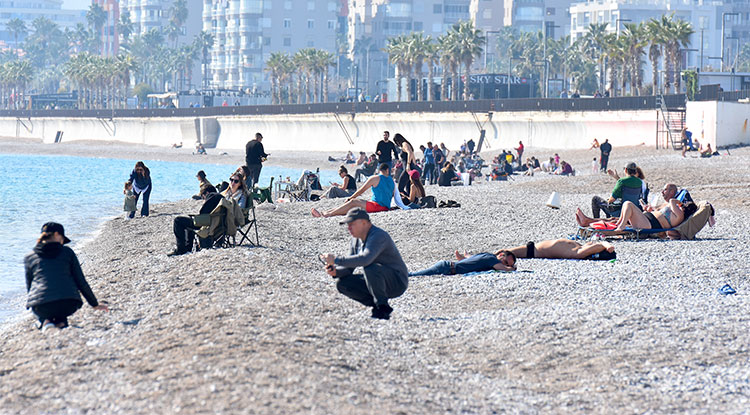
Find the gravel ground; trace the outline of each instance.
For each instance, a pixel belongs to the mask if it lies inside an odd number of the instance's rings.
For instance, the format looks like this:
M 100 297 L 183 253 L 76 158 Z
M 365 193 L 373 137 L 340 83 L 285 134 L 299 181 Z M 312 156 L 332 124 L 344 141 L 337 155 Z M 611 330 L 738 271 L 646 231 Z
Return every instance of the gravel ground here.
M 173 248 L 172 217 L 197 211 L 200 203 L 191 200 L 155 206 L 151 218 L 109 221 L 97 240 L 79 249 L 87 277 L 99 298 L 112 306 L 108 315 L 85 307 L 71 319 L 72 328 L 43 334 L 33 329 L 31 317 L 7 327 L 0 341 L 0 414 L 85 414 L 382 413 L 421 414 L 456 413 L 745 413 L 750 406 L 749 272 L 750 148 L 732 150 L 732 156 L 682 159 L 678 152 L 615 148 L 610 164 L 619 169 L 632 159 L 644 168 L 655 198 L 667 179 L 688 188 L 697 200 L 710 200 L 717 209 L 717 227 L 704 229 L 695 241 L 616 242 L 617 262 L 520 259 L 519 272 L 468 276 L 414 277 L 405 295 L 392 301 L 395 311 L 390 321 L 371 320 L 368 309 L 338 294 L 314 256 L 321 252 L 345 252 L 348 235 L 337 219 L 314 219 L 309 214 L 310 207 L 331 208 L 336 201 L 266 205 L 257 208 L 262 247 L 207 250 L 173 259 L 164 255 Z M 391 233 L 411 270 L 448 258 L 454 248 L 480 252 L 542 239 L 564 237 L 575 232 L 574 211 L 578 205 L 588 212 L 592 194 L 607 195 L 614 183 L 609 177 L 588 173 L 593 150 L 560 153 L 581 172 L 577 177 L 555 177 L 544 174 L 459 188 L 426 188 L 440 200 L 457 199 L 462 208 L 388 212 L 371 216 L 374 223 Z M 562 193 L 562 208 L 556 211 L 543 206 L 552 190 Z M 738 294 L 724 297 L 717 290 L 728 282 Z M 528 155 L 548 156 L 549 151 L 527 150 Z

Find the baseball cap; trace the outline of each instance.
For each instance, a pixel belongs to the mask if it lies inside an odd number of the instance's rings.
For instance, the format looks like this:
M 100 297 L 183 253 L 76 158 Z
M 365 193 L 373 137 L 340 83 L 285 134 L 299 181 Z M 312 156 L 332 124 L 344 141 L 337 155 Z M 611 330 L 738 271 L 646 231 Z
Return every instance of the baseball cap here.
M 635 162 L 629 162 L 625 167 L 626 170 L 636 170 L 637 166 Z
M 369 216 L 365 209 L 358 207 L 354 207 L 348 211 L 344 219 L 339 224 L 347 224 L 359 219 L 363 219 L 370 220 Z
M 54 233 L 56 232 L 63 236 L 63 244 L 71 243 L 71 240 L 65 236 L 64 232 L 64 228 L 61 224 L 54 222 L 47 222 L 42 226 L 41 233 Z

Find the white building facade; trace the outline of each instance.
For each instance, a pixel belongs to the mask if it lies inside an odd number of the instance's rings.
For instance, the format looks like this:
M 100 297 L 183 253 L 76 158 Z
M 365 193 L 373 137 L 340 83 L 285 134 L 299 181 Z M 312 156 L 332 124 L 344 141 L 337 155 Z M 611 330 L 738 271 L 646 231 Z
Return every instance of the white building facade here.
M 85 15 L 87 10 L 70 10 L 62 9 L 63 0 L 1 0 L 0 5 L 0 40 L 5 42 L 11 44 L 15 41 L 14 34 L 9 32 L 7 28 L 7 23 L 11 20 L 17 18 L 23 21 L 27 28 L 28 32 L 32 32 L 32 23 L 36 18 L 43 17 L 48 19 L 57 24 L 61 30 L 69 29 L 73 30 L 78 23 L 86 23 Z M 18 42 L 22 41 L 25 36 L 19 36 Z

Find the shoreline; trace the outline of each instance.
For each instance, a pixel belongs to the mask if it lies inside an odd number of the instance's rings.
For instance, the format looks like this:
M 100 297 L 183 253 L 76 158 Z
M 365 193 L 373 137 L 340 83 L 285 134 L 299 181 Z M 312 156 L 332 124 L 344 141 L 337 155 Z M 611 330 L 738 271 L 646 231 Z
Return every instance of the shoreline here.
M 617 262 L 520 259 L 518 273 L 412 278 L 406 294 L 392 301 L 394 315 L 388 323 L 369 319 L 369 310 L 340 295 L 314 256 L 322 252 L 345 253 L 349 237 L 337 219 L 313 219 L 308 210 L 338 205 L 336 200 L 258 206 L 257 213 L 262 247 L 205 250 L 180 257 L 165 256 L 173 247 L 172 217 L 198 211 L 200 201 L 184 200 L 155 205 L 160 214 L 136 222 L 114 218 L 103 223 L 98 237 L 76 250 L 96 297 L 111 304 L 111 313 L 96 313 L 86 305 L 71 318 L 71 328 L 45 336 L 19 321 L 11 335 L 0 337 L 0 407 L 9 414 L 72 411 L 98 413 L 325 413 L 368 414 L 376 407 L 385 413 L 430 414 L 452 412 L 569 413 L 700 412 L 741 413 L 750 403 L 750 350 L 747 284 L 750 224 L 750 199 L 745 194 L 750 148 L 734 150 L 731 156 L 681 159 L 679 152 L 616 148 L 609 165 L 618 170 L 633 158 L 643 167 L 653 196 L 667 180 L 689 189 L 695 200 L 709 200 L 717 209 L 717 227 L 703 229 L 695 241 L 662 241 L 616 242 Z M 565 152 L 562 159 L 571 161 L 581 174 L 571 178 L 540 174 L 504 182 L 479 182 L 469 187 L 426 187 L 428 194 L 461 202 L 460 209 L 429 209 L 372 214 L 373 222 L 390 233 L 411 271 L 450 257 L 453 249 L 481 252 L 543 239 L 564 237 L 575 231 L 573 212 L 578 205 L 588 212 L 591 195 L 610 192 L 615 181 L 605 175 L 588 173 L 592 152 Z M 563 195 L 560 211 L 543 206 L 553 190 Z M 728 282 L 739 294 L 723 297 L 716 291 Z M 531 149 L 527 155 L 552 154 Z

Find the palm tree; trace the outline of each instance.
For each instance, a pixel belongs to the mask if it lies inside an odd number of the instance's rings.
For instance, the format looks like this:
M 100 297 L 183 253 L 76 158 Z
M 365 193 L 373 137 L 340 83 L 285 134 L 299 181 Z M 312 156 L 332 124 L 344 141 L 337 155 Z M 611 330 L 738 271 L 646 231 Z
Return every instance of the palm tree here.
M 86 18 L 89 28 L 92 32 L 92 39 L 96 45 L 96 52 L 101 53 L 102 44 L 101 40 L 102 30 L 103 26 L 107 19 L 107 14 L 102 7 L 95 3 L 90 5 L 90 7 L 86 14 Z
M 17 48 L 18 46 L 18 37 L 25 36 L 28 32 L 27 28 L 23 20 L 18 18 L 14 18 L 9 20 L 6 24 L 6 30 L 13 35 L 14 43 L 14 47 Z
M 649 47 L 648 56 L 651 63 L 653 80 L 652 95 L 656 95 L 659 94 L 658 76 L 661 59 L 664 54 L 664 49 L 668 41 L 665 30 L 670 24 L 665 14 L 660 20 L 654 19 L 650 19 L 646 24 L 646 37 L 649 43 Z
M 667 55 L 670 59 L 671 64 L 669 68 L 673 69 L 668 73 L 673 81 L 674 89 L 674 93 L 678 93 L 680 90 L 682 62 L 682 56 L 681 49 L 685 48 L 690 45 L 690 36 L 695 33 L 691 23 L 681 20 L 675 20 L 669 30 L 669 41 L 667 45 Z
M 133 33 L 134 26 L 131 18 L 129 10 L 125 9 L 120 16 L 120 21 L 117 23 L 118 31 L 121 37 L 121 43 L 125 44 L 129 43 L 131 34 Z
M 336 66 L 336 62 L 335 55 L 327 51 L 323 50 L 317 50 L 317 62 L 319 71 L 323 73 L 323 94 L 322 98 L 319 102 L 328 102 L 329 88 L 329 69 Z
M 431 101 L 436 99 L 434 87 L 435 67 L 439 64 L 440 58 L 440 52 L 439 45 L 433 41 L 431 36 L 428 35 L 425 52 L 425 60 L 428 66 L 428 74 L 427 95 L 426 100 Z
M 622 40 L 621 40 L 625 53 L 625 68 L 628 72 L 628 76 L 631 88 L 631 95 L 635 96 L 640 94 L 640 90 L 642 86 L 642 82 L 641 69 L 643 64 L 642 59 L 645 47 L 648 43 L 646 36 L 645 26 L 641 23 L 637 24 L 625 24 L 625 30 L 621 33 Z
M 464 100 L 468 100 L 470 96 L 469 87 L 469 80 L 471 71 L 471 67 L 475 59 L 481 55 L 483 51 L 483 46 L 486 42 L 486 38 L 482 34 L 481 30 L 475 28 L 473 22 L 469 21 L 460 21 L 453 26 L 451 30 L 455 32 L 454 38 L 456 45 L 457 60 L 465 66 L 464 76 L 466 81 L 464 87 Z
M 431 37 L 425 37 L 422 32 L 414 32 L 408 39 L 408 47 L 407 51 L 410 62 L 414 70 L 416 79 L 416 101 L 424 101 L 423 88 L 422 83 L 423 73 L 422 69 L 430 47 Z
M 451 99 L 454 100 L 457 98 L 458 85 L 457 78 L 457 74 L 459 62 L 456 58 L 455 48 L 456 44 L 453 39 L 454 35 L 451 31 L 438 38 L 438 47 L 441 54 L 440 61 L 443 67 L 443 76 L 441 88 L 441 100 L 448 100 L 448 79 L 452 77 Z
M 138 70 L 138 64 L 131 54 L 125 55 L 119 54 L 116 59 L 116 72 L 123 86 L 124 93 L 123 94 L 123 99 L 127 99 L 129 96 L 129 89 L 131 81 L 131 74 Z
M 410 74 L 411 70 L 409 62 L 407 37 L 404 34 L 399 36 L 388 39 L 388 44 L 385 49 L 389 57 L 389 62 L 396 65 L 396 69 L 395 76 L 397 84 L 397 101 L 401 101 L 402 95 L 402 84 L 401 80 L 406 74 L 408 81 L 410 78 Z M 409 83 L 407 80 L 407 88 L 409 87 Z
M 208 88 L 208 54 L 213 47 L 215 39 L 214 35 L 206 31 L 202 31 L 196 36 L 195 41 L 196 45 L 202 54 L 202 64 L 203 88 Z
M 282 104 L 281 89 L 281 81 L 283 74 L 286 69 L 285 66 L 288 59 L 289 59 L 287 54 L 282 52 L 272 52 L 267 61 L 266 61 L 264 70 L 270 73 L 271 83 L 272 104 Z
M 586 33 L 583 39 L 583 48 L 586 56 L 598 64 L 599 82 L 599 89 L 604 91 L 604 62 L 605 52 L 604 54 L 605 39 L 607 35 L 607 29 L 608 23 L 594 23 L 590 24 Z
M 172 47 L 177 48 L 177 41 L 182 30 L 182 27 L 187 19 L 189 12 L 187 6 L 187 0 L 175 0 L 169 11 L 170 16 L 168 32 L 170 39 L 174 42 Z
M 608 88 L 611 97 L 617 96 L 617 91 L 618 79 L 621 72 L 624 72 L 617 70 L 625 64 L 625 54 L 618 39 L 615 34 L 610 34 L 605 37 L 604 46 L 604 52 L 608 60 L 609 78 L 609 83 Z

